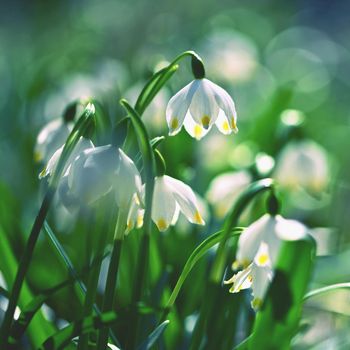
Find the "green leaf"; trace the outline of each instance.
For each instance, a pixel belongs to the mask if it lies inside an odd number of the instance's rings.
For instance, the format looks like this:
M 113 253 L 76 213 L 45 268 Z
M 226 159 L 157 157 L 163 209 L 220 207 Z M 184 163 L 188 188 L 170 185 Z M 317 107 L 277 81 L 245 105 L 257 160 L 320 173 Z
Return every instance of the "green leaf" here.
M 170 321 L 168 320 L 166 320 L 163 322 L 158 326 L 156 328 L 148 337 L 138 348 L 138 350 L 148 350 L 152 347 L 162 334 L 169 323 Z
M 62 349 L 69 344 L 74 337 L 84 334 L 103 327 L 111 325 L 118 320 L 118 315 L 113 312 L 109 312 L 99 315 L 101 316 L 88 317 L 76 322 L 72 323 L 66 327 L 62 329 L 47 339 L 39 349 L 42 350 L 58 350 Z
M 5 233 L 0 224 L 0 241 L 1 251 L 0 266 L 0 270 L 3 274 L 6 282 L 9 286 L 12 286 L 15 278 L 18 264 L 12 250 Z M 42 341 L 55 331 L 54 326 L 47 321 L 39 311 L 35 316 L 28 330 L 28 334 L 32 344 L 35 348 L 40 345 Z M 27 304 L 34 298 L 29 287 L 25 281 L 23 285 L 18 304 L 20 308 Z
M 291 340 L 297 331 L 302 309 L 304 295 L 310 278 L 314 262 L 315 254 L 315 244 L 312 238 L 308 237 L 303 240 L 295 241 L 284 241 L 275 270 L 275 274 L 269 289 L 264 303 L 261 310 L 257 314 L 253 329 L 253 333 L 248 343 L 248 349 L 265 349 L 272 350 L 289 349 Z

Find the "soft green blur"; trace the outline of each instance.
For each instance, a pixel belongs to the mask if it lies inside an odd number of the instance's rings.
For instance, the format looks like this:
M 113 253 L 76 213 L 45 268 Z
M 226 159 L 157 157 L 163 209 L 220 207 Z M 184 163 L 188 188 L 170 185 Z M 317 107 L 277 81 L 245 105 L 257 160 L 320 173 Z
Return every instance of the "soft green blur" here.
M 198 143 L 183 131 L 175 137 L 167 138 L 160 147 L 167 164 L 167 173 L 188 183 L 201 197 L 205 198 L 212 180 L 220 173 L 254 168 L 253 172 L 274 176 L 281 181 L 280 196 L 283 201 L 282 211 L 285 216 L 300 220 L 311 228 L 318 245 L 318 256 L 311 288 L 339 282 L 349 282 L 350 240 L 350 170 L 349 153 L 350 117 L 349 98 L 350 48 L 349 3 L 331 5 L 326 2 L 262 1 L 141 1 L 16 1 L 0 5 L 0 223 L 10 242 L 14 253 L 19 258 L 42 197 L 42 187 L 37 176 L 44 165 L 34 163 L 34 147 L 39 130 L 48 122 L 61 116 L 67 104 L 78 98 L 93 97 L 100 101 L 113 125 L 125 115 L 118 100 L 124 96 L 134 103 L 147 78 L 184 50 L 193 49 L 203 57 L 208 78 L 226 89 L 234 99 L 238 114 L 238 135 L 223 136 L 214 129 Z M 350 338 L 346 331 L 350 324 L 349 291 L 339 291 L 307 301 L 304 309 L 303 328 L 294 341 L 296 349 L 306 349 L 313 346 L 337 347 L 350 342 Z M 222 217 L 214 217 L 217 210 L 203 201 L 209 225 L 206 229 L 190 228 L 184 221 L 151 244 L 152 249 L 159 245 L 162 256 L 153 255 L 154 274 L 151 278 L 154 285 L 169 283 L 173 286 L 187 258 L 198 243 L 222 224 Z M 293 179 L 283 186 L 284 179 L 294 171 L 285 169 L 277 175 L 285 147 L 302 139 L 310 139 L 317 143 L 327 160 L 327 170 L 319 168 L 319 174 L 325 173 L 325 177 L 317 181 L 315 176 L 301 188 Z M 191 318 L 201 301 L 197 296 L 202 285 L 198 281 L 206 278 L 206 266 L 204 262 L 195 269 L 193 283 L 186 282 L 181 295 L 177 314 L 172 315 L 174 328 L 167 341 L 177 349 L 186 348 L 186 334 L 182 333 L 180 323 L 185 321 L 187 333 L 191 331 Z M 42 235 L 30 269 L 29 285 L 35 294 L 67 278 L 67 274 Z M 146 111 L 144 119 L 151 136 L 167 135 L 165 108 L 170 97 L 192 79 L 189 61 L 182 64 L 179 70 Z M 51 213 L 50 221 L 78 270 L 85 266 L 86 250 L 84 232 L 76 228 L 80 223 L 65 221 Z M 60 323 L 76 319 L 79 309 L 70 289 L 65 289 L 48 303 Z M 134 268 L 139 237 L 128 236 L 122 259 Z M 251 207 L 242 223 L 248 224 L 262 213 L 261 205 L 256 211 Z M 130 285 L 119 292 L 119 306 L 128 304 L 130 295 Z M 121 280 L 126 283 L 136 277 L 129 277 L 129 269 L 121 267 Z M 307 168 L 298 170 L 303 179 L 310 177 Z M 109 131 L 96 143 L 109 142 Z M 120 324 L 118 330 L 122 332 L 126 326 Z M 164 273 L 164 265 L 170 268 Z

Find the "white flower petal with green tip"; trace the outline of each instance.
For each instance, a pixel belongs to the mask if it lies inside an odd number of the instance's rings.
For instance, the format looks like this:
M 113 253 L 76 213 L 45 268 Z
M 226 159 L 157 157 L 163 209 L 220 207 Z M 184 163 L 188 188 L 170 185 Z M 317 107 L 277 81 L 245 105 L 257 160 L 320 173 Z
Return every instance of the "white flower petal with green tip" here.
M 275 219 L 268 214 L 266 214 L 245 229 L 242 233 L 239 239 L 238 245 L 237 256 L 237 261 L 244 266 L 253 261 L 257 253 L 261 243 L 266 239 L 266 234 L 270 231 L 274 232 Z
M 216 102 L 223 113 L 223 119 L 226 119 L 227 125 L 224 123 L 223 131 L 220 129 L 218 124 L 216 124 L 221 132 L 226 131 L 228 127 L 232 131 L 236 133 L 239 132 L 236 125 L 237 115 L 234 103 L 232 99 L 228 93 L 223 89 L 219 86 L 212 82 L 208 81 L 214 95 Z
M 252 303 L 252 307 L 256 310 L 260 308 L 264 299 L 266 295 L 267 290 L 271 281 L 273 277 L 273 271 L 270 266 L 259 267 L 253 264 L 251 275 L 252 281 L 252 293 L 254 297 Z
M 196 79 L 186 86 L 170 99 L 167 108 L 166 117 L 169 128 L 169 135 L 173 136 L 179 132 L 183 124 L 187 132 L 193 137 L 199 140 L 209 131 L 215 122 L 220 132 L 229 135 L 232 131 L 237 132 L 236 121 L 237 117 L 234 102 L 225 90 L 207 79 L 202 79 Z
M 199 80 L 199 85 L 196 92 L 193 96 L 190 106 L 190 113 L 194 121 L 205 129 L 210 129 L 213 124 L 216 120 L 219 112 L 218 104 L 217 106 L 214 96 L 210 87 L 207 83 L 206 79 Z
M 169 135 L 174 136 L 180 131 L 182 126 L 190 104 L 193 96 L 197 89 L 199 85 L 198 81 L 196 80 L 187 85 L 171 98 L 167 106 L 166 113 L 166 117 L 169 129 Z
M 221 109 L 218 116 L 218 117 L 215 123 L 215 124 L 218 129 L 222 134 L 227 135 L 231 134 L 233 130 L 230 125 L 226 117 L 224 112 Z
M 176 207 L 176 203 L 173 194 L 171 190 L 165 181 L 164 176 L 160 176 L 155 178 L 155 183 L 153 196 L 152 213 L 152 219 L 155 223 L 160 231 L 165 231 L 171 224 L 175 215 Z
M 188 114 L 185 119 L 184 122 L 184 126 L 189 135 L 198 140 L 199 140 L 205 136 L 209 131 L 209 129 L 204 129 L 201 125 L 196 123 L 192 118 L 190 114 Z
M 231 292 L 229 293 L 237 293 L 244 289 L 250 288 L 252 284 L 252 280 L 251 276 L 252 272 L 252 265 L 254 264 L 250 264 L 249 266 L 235 274 L 228 280 L 224 281 L 224 284 L 233 284 L 229 291 Z
M 181 211 L 191 223 L 195 223 L 197 224 L 204 225 L 205 223 L 200 214 L 198 206 L 196 197 L 192 189 L 187 185 L 183 182 L 169 176 L 164 176 L 164 180 L 170 188 L 171 186 L 173 190 L 173 195 Z
M 135 194 L 128 214 L 127 223 L 127 227 L 125 233 L 126 234 L 128 234 L 134 227 L 138 228 L 142 227 L 143 223 L 144 211 L 145 210 L 140 207 L 136 194 Z
M 119 167 L 116 174 L 115 179 L 115 194 L 117 203 L 119 207 L 129 207 L 134 194 L 137 194 L 139 200 L 141 197 L 141 185 L 142 187 L 141 177 L 133 161 L 119 148 L 119 156 L 120 158 L 119 163 Z

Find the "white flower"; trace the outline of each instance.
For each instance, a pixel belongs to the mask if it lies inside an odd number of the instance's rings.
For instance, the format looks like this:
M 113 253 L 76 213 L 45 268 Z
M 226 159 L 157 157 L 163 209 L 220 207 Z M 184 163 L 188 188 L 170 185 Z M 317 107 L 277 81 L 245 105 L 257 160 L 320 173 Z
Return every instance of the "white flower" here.
M 88 149 L 94 146 L 91 140 L 87 139 L 81 136 L 69 157 L 65 165 L 63 173 L 64 175 L 69 169 L 70 165 L 78 155 L 79 154 L 86 149 Z M 50 176 L 52 175 L 56 168 L 64 147 L 64 145 L 63 145 L 55 151 L 53 155 L 52 155 L 44 169 L 41 171 L 39 175 L 39 179 L 43 178 L 49 175 Z
M 208 132 L 214 123 L 223 134 L 229 134 L 238 131 L 236 124 L 237 117 L 234 102 L 227 92 L 223 89 L 209 80 L 205 79 L 196 79 L 187 85 L 171 98 L 168 104 L 166 112 L 166 117 L 169 128 L 169 135 L 176 135 L 181 129 L 183 124 L 189 134 L 199 140 Z
M 92 204 L 101 197 L 114 190 L 116 202 L 119 207 L 128 208 L 131 204 L 132 199 L 135 193 L 140 193 L 141 189 L 141 177 L 136 167 L 132 161 L 121 149 L 117 149 L 111 145 L 106 145 L 87 149 L 80 153 L 75 159 L 66 175 L 66 180 L 60 193 L 64 197 L 67 195 L 79 200 L 87 204 Z
M 242 232 L 238 242 L 237 259 L 233 265 L 235 269 L 243 265 L 243 269 L 235 274 L 232 278 L 224 282 L 227 284 L 233 283 L 230 292 L 236 293 L 251 286 L 254 298 L 252 304 L 255 309 L 259 308 L 265 295 L 268 286 L 273 276 L 273 267 L 275 266 L 279 253 L 282 241 L 285 240 L 299 240 L 306 236 L 307 230 L 305 226 L 297 221 L 293 220 L 285 220 L 281 215 L 273 216 L 266 214 L 259 219 Z
M 189 222 L 201 225 L 205 224 L 198 209 L 198 205 L 195 194 L 189 186 L 182 182 L 169 176 L 165 175 L 163 176 L 155 177 L 155 182 L 152 207 L 152 219 L 160 231 L 165 231 L 170 225 L 174 225 L 178 219 L 180 211 L 185 215 Z M 129 232 L 134 226 L 141 227 L 143 220 L 143 211 L 134 201 L 129 214 L 127 227 Z M 145 190 L 143 187 L 143 194 Z
M 242 171 L 230 172 L 225 173 L 220 175 L 213 179 L 206 194 L 207 201 L 214 207 L 216 216 L 222 219 L 232 207 L 232 206 L 242 191 L 250 184 L 252 179 L 250 174 L 247 171 L 243 170 Z
M 70 132 L 70 125 L 65 122 L 61 117 L 52 121 L 42 128 L 38 135 L 34 151 L 34 160 L 37 162 L 42 162 L 46 163 L 51 157 L 56 150 L 64 144 Z
M 275 177 L 281 185 L 287 188 L 295 190 L 301 187 L 306 190 L 315 193 L 322 192 L 328 185 L 330 178 L 330 170 L 326 151 L 318 144 L 311 140 L 305 140 L 301 141 L 290 143 L 283 149 L 278 158 L 275 173 Z

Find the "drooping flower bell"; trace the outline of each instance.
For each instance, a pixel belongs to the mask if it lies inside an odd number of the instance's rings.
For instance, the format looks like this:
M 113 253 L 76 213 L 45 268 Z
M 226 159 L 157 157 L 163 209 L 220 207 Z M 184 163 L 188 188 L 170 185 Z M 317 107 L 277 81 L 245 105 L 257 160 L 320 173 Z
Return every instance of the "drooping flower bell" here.
M 237 256 L 233 266 L 236 269 L 243 266 L 243 269 L 237 273 L 230 279 L 224 282 L 227 284 L 233 284 L 229 292 L 236 293 L 243 289 L 252 287 L 253 297 L 252 305 L 256 310 L 261 305 L 269 284 L 273 276 L 273 268 L 277 261 L 281 245 L 283 240 L 299 240 L 306 236 L 307 230 L 305 226 L 297 221 L 293 220 L 287 220 L 279 215 L 275 215 L 266 214 L 259 219 L 242 232 L 238 242 Z
M 215 213 L 218 218 L 223 218 L 231 208 L 234 203 L 240 194 L 252 181 L 252 177 L 247 170 L 240 170 L 242 171 L 229 172 L 219 175 L 213 179 L 209 186 L 206 196 L 210 204 L 214 207 Z
M 196 79 L 183 88 L 170 99 L 166 111 L 166 117 L 169 128 L 169 135 L 176 135 L 181 129 L 183 124 L 188 133 L 193 137 L 199 140 L 208 132 L 214 123 L 222 134 L 229 134 L 233 132 L 238 132 L 236 124 L 237 116 L 235 106 L 233 101 L 229 94 L 222 88 L 204 77 Z
M 138 197 L 141 190 L 141 177 L 135 165 L 132 161 L 122 150 L 111 145 L 90 148 L 85 150 L 78 155 L 72 163 L 67 174 L 62 179 L 59 192 L 63 202 L 68 206 L 72 203 L 78 202 L 91 205 L 99 199 L 113 190 L 118 207 L 129 208 L 135 193 Z
M 69 157 L 65 165 L 64 169 L 63 174 L 66 174 L 69 169 L 71 164 L 80 153 L 87 149 L 95 147 L 94 146 L 90 139 L 81 136 Z M 44 168 L 39 175 L 39 179 L 52 175 L 56 169 L 58 162 L 63 150 L 64 146 L 63 144 L 61 147 L 56 150 L 48 161 L 47 165 Z
M 277 159 L 275 173 L 274 175 L 280 185 L 292 190 L 295 190 L 301 188 L 312 193 L 319 193 L 325 190 L 330 180 L 331 175 L 327 153 L 322 147 L 312 140 L 303 140 L 301 141 L 295 141 L 290 143 L 282 150 Z
M 164 231 L 168 229 L 170 225 L 175 225 L 179 217 L 180 211 L 186 217 L 188 221 L 195 224 L 204 225 L 205 223 L 200 213 L 196 197 L 192 189 L 187 185 L 181 181 L 166 175 L 155 177 L 155 182 L 152 207 L 152 219 L 160 231 Z M 143 223 L 143 218 L 144 210 L 134 201 L 128 217 L 128 231 L 135 227 L 141 227 Z M 144 193 L 145 189 L 144 187 L 142 193 Z

